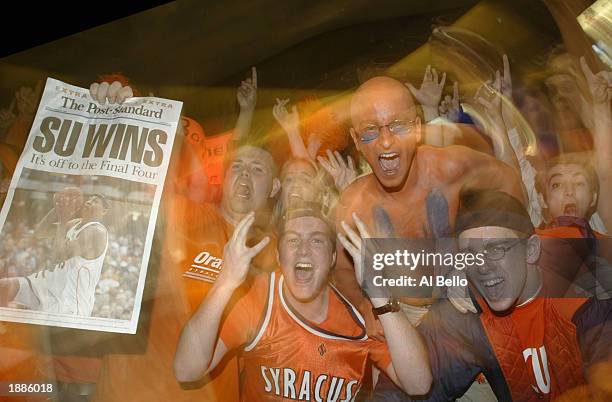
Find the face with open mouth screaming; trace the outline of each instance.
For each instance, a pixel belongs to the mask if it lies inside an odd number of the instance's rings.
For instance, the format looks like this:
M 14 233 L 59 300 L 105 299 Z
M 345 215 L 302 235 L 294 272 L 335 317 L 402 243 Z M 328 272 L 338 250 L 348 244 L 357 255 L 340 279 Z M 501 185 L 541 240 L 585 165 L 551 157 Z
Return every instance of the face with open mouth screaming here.
M 266 205 L 268 198 L 274 196 L 276 178 L 274 178 L 274 163 L 271 156 L 262 149 L 245 145 L 239 149 L 234 159 L 229 165 L 226 171 L 224 180 L 222 206 L 225 211 L 239 219 L 245 214 L 251 211 L 257 211 Z
M 516 232 L 507 228 L 492 226 L 467 229 L 459 235 L 459 247 L 463 252 L 478 253 L 484 253 L 484 264 L 480 266 L 473 266 L 466 269 L 467 277 L 470 282 L 484 299 L 493 311 L 502 312 L 506 311 L 515 305 L 520 298 L 526 288 L 527 270 L 525 241 L 519 239 Z M 503 256 L 499 259 L 491 260 L 495 257 Z
M 416 114 L 415 105 L 411 95 L 406 87 L 399 82 L 387 77 L 376 77 L 363 84 L 358 90 L 351 101 L 351 117 L 353 125 L 351 132 L 357 148 L 361 151 L 382 186 L 391 189 L 395 189 L 401 186 L 406 180 L 420 136 L 420 123 Z
M 290 205 L 294 202 L 316 202 L 319 197 L 319 187 L 316 182 L 317 173 L 312 164 L 304 160 L 299 159 L 289 160 L 283 169 L 282 174 L 281 196 L 283 205 L 286 207 Z
M 596 194 L 594 190 L 587 179 L 588 175 L 585 168 L 578 164 L 561 164 L 553 166 L 547 173 L 546 192 L 545 204 L 552 219 L 561 216 L 570 216 L 588 220 L 590 218 L 589 214 L 596 203 Z
M 333 243 L 331 239 L 332 234 L 327 224 L 321 218 L 310 216 L 293 218 L 285 224 L 283 233 L 278 245 L 279 259 L 288 290 L 293 298 L 299 302 L 309 302 L 320 297 L 327 284 L 329 273 L 335 262 L 335 253 Z

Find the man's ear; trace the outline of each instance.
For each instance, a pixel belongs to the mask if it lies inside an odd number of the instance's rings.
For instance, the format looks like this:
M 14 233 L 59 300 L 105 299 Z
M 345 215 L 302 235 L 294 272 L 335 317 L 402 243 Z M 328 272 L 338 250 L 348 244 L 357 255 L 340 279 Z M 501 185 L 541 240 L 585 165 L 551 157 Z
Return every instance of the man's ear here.
M 421 121 L 419 116 L 418 116 L 415 118 L 414 125 L 416 136 L 416 140 L 417 144 L 421 144 L 423 138 L 423 134 L 422 130 Z
M 541 241 L 538 235 L 534 234 L 527 240 L 526 248 L 527 254 L 527 263 L 533 265 L 537 264 L 540 256 L 541 250 Z
M 351 127 L 350 130 L 350 134 L 352 138 L 356 148 L 359 152 L 361 152 L 360 145 L 360 141 L 358 140 L 357 135 L 353 127 Z
M 593 199 L 591 203 L 590 207 L 595 207 L 597 203 L 598 198 L 598 194 L 595 192 L 593 194 Z
M 277 194 L 281 188 L 281 183 L 279 179 L 275 177 L 273 180 L 271 193 L 270 194 L 269 198 L 274 198 Z

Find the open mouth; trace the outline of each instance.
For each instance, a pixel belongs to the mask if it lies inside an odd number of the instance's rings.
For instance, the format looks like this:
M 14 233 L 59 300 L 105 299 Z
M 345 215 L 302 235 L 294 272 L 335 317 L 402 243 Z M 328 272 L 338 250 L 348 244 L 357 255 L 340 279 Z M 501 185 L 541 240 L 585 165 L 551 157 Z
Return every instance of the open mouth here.
M 574 203 L 569 203 L 564 206 L 563 214 L 567 216 L 576 216 L 577 214 L 577 205 Z
M 400 156 L 398 152 L 390 152 L 384 153 L 379 155 L 378 159 L 380 167 L 386 175 L 391 175 L 395 174 L 399 170 L 400 164 Z
M 481 282 L 490 298 L 497 299 L 501 298 L 503 296 L 503 292 L 505 280 L 501 276 L 493 278 L 481 281 Z
M 242 199 L 250 199 L 251 195 L 251 191 L 249 186 L 245 183 L 238 183 L 235 194 L 236 194 L 236 196 Z
M 295 266 L 295 276 L 298 283 L 302 283 L 309 282 L 312 278 L 314 274 L 314 268 L 312 263 L 306 262 L 298 262 Z

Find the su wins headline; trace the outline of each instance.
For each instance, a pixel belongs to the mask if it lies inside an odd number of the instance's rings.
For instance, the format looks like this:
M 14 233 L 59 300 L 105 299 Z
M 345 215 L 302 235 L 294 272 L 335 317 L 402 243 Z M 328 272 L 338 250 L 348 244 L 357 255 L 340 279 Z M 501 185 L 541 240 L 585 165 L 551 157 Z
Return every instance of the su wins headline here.
M 166 144 L 168 140 L 168 133 L 160 128 L 151 129 L 144 127 L 122 123 L 104 124 L 88 124 L 86 128 L 82 122 L 50 116 L 44 118 L 40 124 L 39 131 L 33 141 L 33 149 L 41 154 L 52 152 L 61 157 L 69 157 L 74 155 L 79 139 L 83 138 L 82 134 L 86 129 L 86 134 L 83 146 L 82 158 L 104 157 L 106 159 L 143 164 L 152 168 L 158 167 L 162 164 L 164 156 L 161 145 Z M 108 160 L 104 160 L 101 169 L 127 173 L 127 165 L 121 164 L 114 164 Z M 40 162 L 33 160 L 34 163 L 45 164 Z

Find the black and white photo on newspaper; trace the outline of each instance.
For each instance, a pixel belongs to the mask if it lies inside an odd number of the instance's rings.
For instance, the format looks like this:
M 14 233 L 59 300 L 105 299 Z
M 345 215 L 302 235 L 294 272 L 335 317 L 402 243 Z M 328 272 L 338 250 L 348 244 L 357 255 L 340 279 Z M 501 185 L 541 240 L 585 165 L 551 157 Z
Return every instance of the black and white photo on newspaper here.
M 183 102 L 152 97 L 132 98 L 120 105 L 101 105 L 89 97 L 88 90 L 48 78 L 24 151 L 17 165 L 0 216 L 0 320 L 54 326 L 124 333 L 136 332 L 148 262 L 161 195 Z

